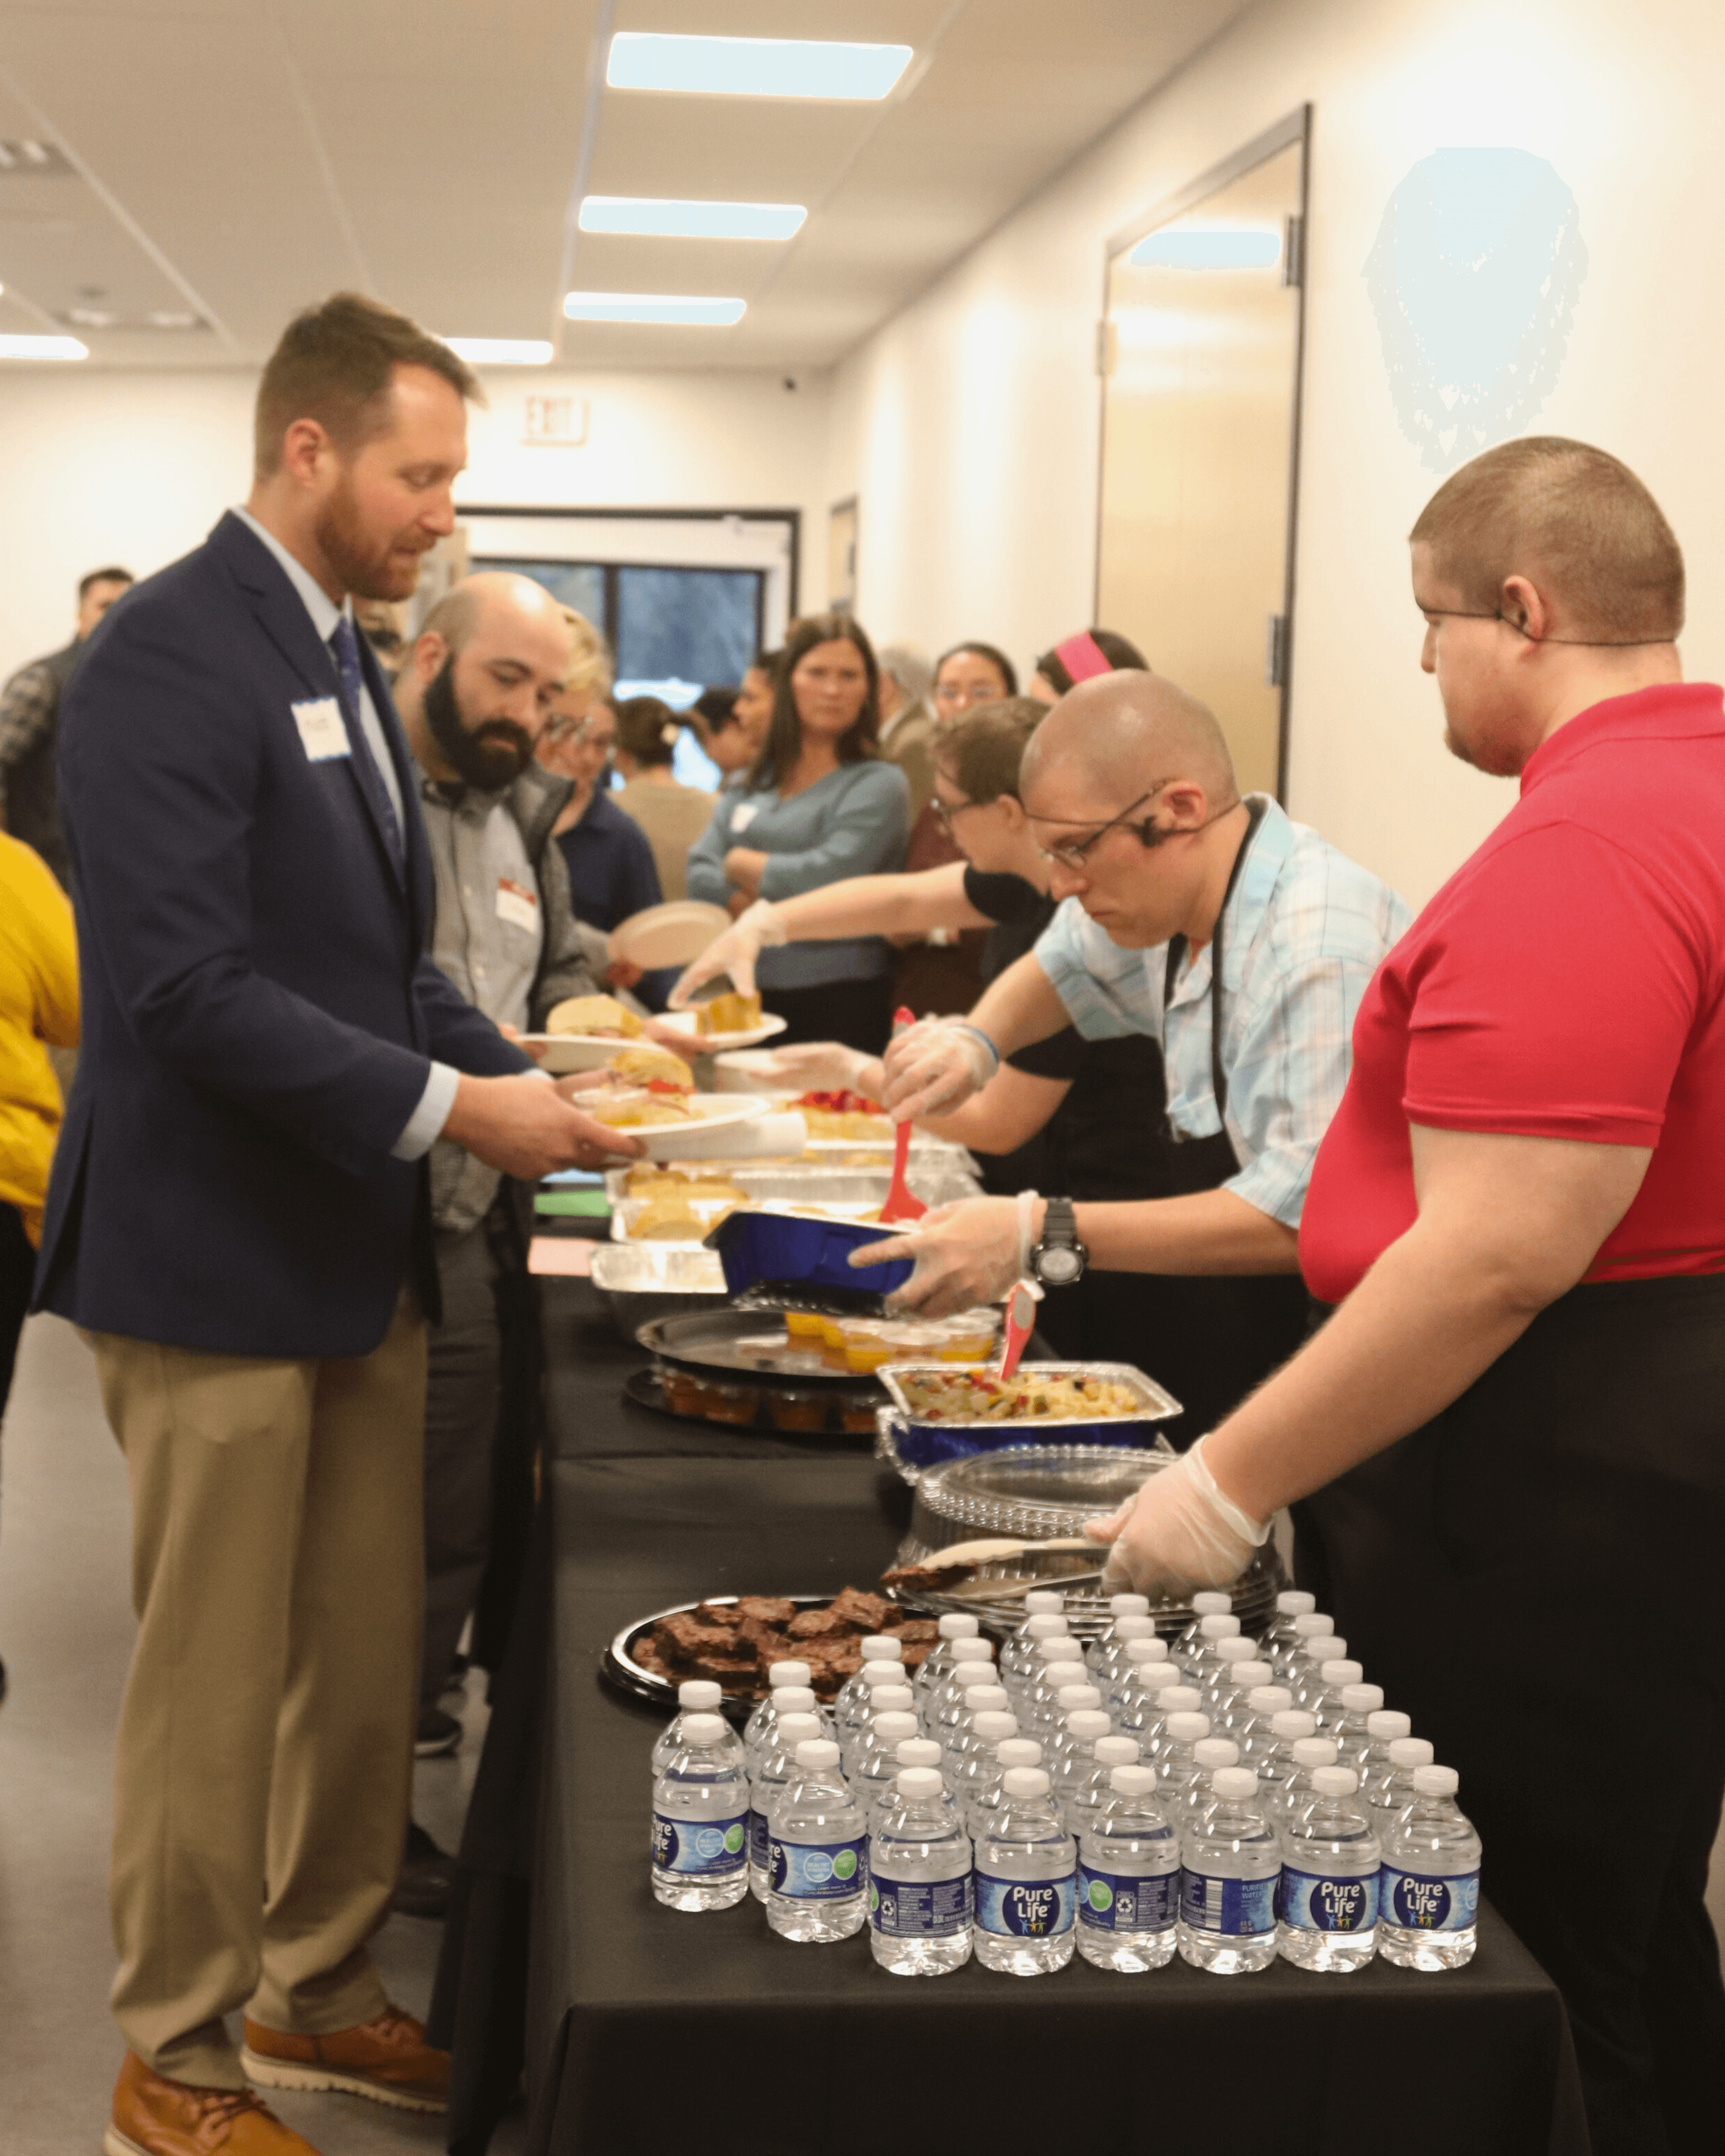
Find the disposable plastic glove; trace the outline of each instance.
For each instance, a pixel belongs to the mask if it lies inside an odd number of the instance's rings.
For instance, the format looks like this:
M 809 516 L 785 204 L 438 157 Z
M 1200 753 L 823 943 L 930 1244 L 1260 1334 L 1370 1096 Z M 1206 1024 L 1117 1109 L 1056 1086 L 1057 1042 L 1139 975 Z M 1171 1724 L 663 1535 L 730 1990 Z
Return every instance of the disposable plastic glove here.
M 814 1091 L 851 1091 L 878 1101 L 883 1081 L 881 1060 L 834 1041 L 797 1044 L 772 1052 L 767 1066 L 772 1075 L 798 1092 Z
M 788 938 L 778 911 L 772 902 L 757 899 L 685 970 L 669 994 L 668 1006 L 675 1010 L 685 1008 L 695 990 L 722 974 L 729 974 L 736 992 L 747 996 L 756 993 L 755 963 L 762 948 L 783 947 Z
M 891 1041 L 886 1055 L 883 1104 L 896 1121 L 909 1121 L 950 1111 L 981 1090 L 999 1068 L 999 1056 L 976 1028 L 947 1018 L 920 1020 Z
M 887 1298 L 889 1306 L 937 1317 L 1003 1299 L 1018 1279 L 1021 1270 L 1019 1209 L 1014 1199 L 967 1199 L 933 1209 L 916 1224 L 915 1231 L 857 1249 L 848 1261 L 854 1267 L 911 1258 L 916 1267 L 911 1278 Z
M 1106 1519 L 1086 1523 L 1086 1533 L 1111 1546 L 1100 1589 L 1103 1594 L 1132 1591 L 1153 1594 L 1226 1586 L 1237 1577 L 1271 1531 L 1255 1521 L 1221 1493 L 1203 1456 L 1202 1438 L 1173 1466 L 1152 1476 L 1132 1499 Z

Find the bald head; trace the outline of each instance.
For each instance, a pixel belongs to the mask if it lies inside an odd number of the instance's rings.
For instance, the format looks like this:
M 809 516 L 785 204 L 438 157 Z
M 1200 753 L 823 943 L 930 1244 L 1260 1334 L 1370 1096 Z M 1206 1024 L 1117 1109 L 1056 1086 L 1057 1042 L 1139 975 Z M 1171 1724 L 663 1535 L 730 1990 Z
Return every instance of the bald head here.
M 572 641 L 565 610 L 545 588 L 530 578 L 510 572 L 490 571 L 472 574 L 451 588 L 429 612 L 420 633 L 439 635 L 449 654 L 459 654 L 482 624 L 490 631 L 515 627 Z
M 1021 786 L 1027 808 L 1035 815 L 1041 798 L 1054 789 L 1068 800 L 1083 797 L 1086 807 L 1115 814 L 1152 788 L 1180 779 L 1202 788 L 1212 813 L 1238 798 L 1238 788 L 1227 744 L 1212 711 L 1164 677 L 1136 670 L 1119 670 L 1084 681 L 1060 699 L 1031 737 L 1022 765 Z M 1063 814 L 1050 803 L 1045 813 Z
M 529 578 L 506 572 L 486 572 L 467 578 L 439 600 L 429 614 L 396 685 L 396 700 L 416 757 L 431 776 L 491 790 L 508 783 L 525 769 L 570 670 L 575 635 L 567 611 L 542 586 Z

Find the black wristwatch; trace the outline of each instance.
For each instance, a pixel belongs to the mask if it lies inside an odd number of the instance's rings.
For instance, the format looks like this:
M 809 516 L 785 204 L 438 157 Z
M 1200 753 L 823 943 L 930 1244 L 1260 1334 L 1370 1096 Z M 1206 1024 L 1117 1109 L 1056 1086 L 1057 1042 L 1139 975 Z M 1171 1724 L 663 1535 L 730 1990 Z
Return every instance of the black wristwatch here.
M 1030 1265 L 1034 1277 L 1045 1286 L 1060 1287 L 1075 1284 L 1085 1275 L 1089 1253 L 1078 1237 L 1073 1202 L 1066 1198 L 1046 1199 L 1041 1240 L 1030 1251 Z

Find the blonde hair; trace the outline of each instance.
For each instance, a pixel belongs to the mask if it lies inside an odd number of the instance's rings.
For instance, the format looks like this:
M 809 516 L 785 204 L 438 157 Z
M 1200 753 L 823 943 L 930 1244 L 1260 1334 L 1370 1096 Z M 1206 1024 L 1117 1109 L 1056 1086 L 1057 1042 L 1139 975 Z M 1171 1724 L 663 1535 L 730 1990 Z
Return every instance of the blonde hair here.
M 608 692 L 615 676 L 613 654 L 603 633 L 578 611 L 565 606 L 561 611 L 572 635 L 572 655 L 563 685 L 566 690 L 579 691 L 595 690 Z

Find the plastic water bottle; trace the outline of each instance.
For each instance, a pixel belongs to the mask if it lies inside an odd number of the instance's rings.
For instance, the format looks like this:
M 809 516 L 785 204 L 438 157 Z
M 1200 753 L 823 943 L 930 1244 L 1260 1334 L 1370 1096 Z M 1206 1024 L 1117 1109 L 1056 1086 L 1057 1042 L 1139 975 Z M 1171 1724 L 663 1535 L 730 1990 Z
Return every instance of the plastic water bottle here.
M 786 1716 L 814 1716 L 819 1725 L 814 1734 L 829 1738 L 834 1733 L 829 1718 L 824 1715 L 812 1688 L 785 1682 L 776 1688 L 751 1717 L 744 1738 L 747 1766 L 752 1776 L 757 1772 L 766 1754 L 776 1746 L 783 1721 Z M 757 1732 L 751 1743 L 748 1730 Z
M 1308 1592 L 1295 1589 L 1277 1594 L 1275 1615 L 1261 1642 L 1266 1659 L 1275 1661 L 1279 1651 L 1298 1637 L 1293 1628 L 1293 1619 L 1316 1612 L 1316 1597 Z
M 1193 1616 L 1175 1638 L 1171 1649 L 1173 1657 L 1183 1671 L 1199 1646 L 1201 1622 L 1207 1616 L 1231 1614 L 1233 1598 L 1224 1591 L 1204 1590 L 1194 1594 L 1191 1604 Z
M 1394 1822 L 1414 1799 L 1413 1774 L 1416 1769 L 1433 1764 L 1434 1748 L 1429 1740 L 1409 1738 L 1392 1740 L 1389 1746 L 1389 1763 L 1369 1782 L 1363 1793 L 1380 1840 L 1387 1846 Z
M 1074 1952 L 1077 1889 L 1076 1841 L 1060 1823 L 1050 1794 L 1048 1775 L 1039 1768 L 1012 1767 L 1004 1774 L 1001 1804 L 976 1848 L 974 1940 L 976 1956 L 987 1968 L 1020 1975 L 1044 1974 L 1065 1966 Z
M 909 1768 L 897 1775 L 892 1799 L 870 1840 L 868 1901 L 871 1953 L 875 1962 L 894 1974 L 938 1975 L 954 1970 L 971 1956 L 973 1908 L 971 1841 L 948 1808 L 941 1775 L 932 1768 Z
M 1016 1768 L 1041 1768 L 1043 1748 L 1038 1740 L 1019 1738 L 1004 1740 L 996 1748 L 993 1774 L 986 1789 L 978 1785 L 978 1794 L 972 1806 L 969 1824 L 973 1842 L 979 1845 L 983 1836 L 990 1831 L 1004 1803 L 1004 1774 Z
M 1291 1747 L 1292 1774 L 1277 1789 L 1274 1820 L 1279 1829 L 1286 1830 L 1309 1804 L 1314 1794 L 1312 1775 L 1317 1770 L 1337 1765 L 1337 1750 L 1334 1740 L 1322 1736 L 1296 1739 Z
M 1123 1733 L 1135 1734 L 1146 1747 L 1160 1731 L 1166 1711 L 1159 1704 L 1164 1691 L 1186 1692 L 1193 1689 L 1183 1686 L 1180 1668 L 1171 1661 L 1135 1666 L 1124 1683 L 1118 1705 L 1113 1711 L 1116 1727 Z
M 1194 1770 L 1193 1747 L 1209 1736 L 1209 1717 L 1194 1711 L 1182 1710 L 1168 1714 L 1153 1746 L 1145 1748 L 1144 1762 L 1157 1771 L 1158 1791 L 1164 1804 L 1175 1800 Z
M 1104 1671 L 1097 1671 L 1095 1679 L 1104 1695 L 1104 1705 L 1111 1714 L 1119 1712 L 1128 1690 L 1142 1671 L 1153 1665 L 1166 1666 L 1178 1681 L 1180 1673 L 1170 1659 L 1167 1642 L 1153 1631 L 1147 1635 L 1127 1636 L 1115 1645 Z
M 1182 1834 L 1181 1909 L 1178 1941 L 1182 1958 L 1198 1968 L 1224 1975 L 1262 1969 L 1275 1958 L 1276 1946 L 1276 1896 L 1281 1866 L 1278 1838 L 1256 1804 L 1257 1777 L 1250 1768 L 1219 1768 L 1214 1780 L 1214 1800 Z
M 1363 1683 L 1363 1665 L 1351 1657 L 1329 1660 L 1320 1665 L 1320 1675 L 1324 1688 L 1322 1698 L 1312 1703 L 1312 1709 L 1317 1717 L 1319 1734 L 1337 1735 L 1344 1714 L 1341 1695 L 1346 1688 Z M 1378 1702 L 1381 1705 L 1381 1691 Z
M 898 1773 L 911 1768 L 933 1769 L 942 1779 L 942 1804 L 954 1824 L 968 1831 L 964 1814 L 945 1762 L 941 1746 L 932 1740 L 919 1738 L 903 1738 L 896 1748 Z M 873 1830 L 885 1830 L 900 1801 L 896 1782 L 877 1802 Z
M 651 1772 L 655 1780 L 665 1770 L 673 1753 L 684 1738 L 687 1717 L 693 1712 L 709 1715 L 721 1714 L 722 1689 L 715 1681 L 691 1680 L 680 1684 L 677 1689 L 678 1711 L 655 1743 L 651 1755 Z M 726 1723 L 726 1735 L 737 1764 L 746 1767 L 745 1744 Z
M 1361 1791 L 1363 1799 L 1372 1780 L 1389 1764 L 1388 1747 L 1392 1741 L 1412 1735 L 1409 1716 L 1399 1711 L 1381 1709 L 1367 1716 L 1368 1745 L 1367 1757 L 1360 1766 Z
M 1206 1710 L 1211 1716 L 1214 1734 L 1231 1736 L 1243 1743 L 1245 1729 L 1254 1717 L 1249 1698 L 1253 1690 L 1270 1686 L 1271 1668 L 1266 1661 L 1236 1661 L 1227 1665 L 1225 1681 L 1219 1684 Z
M 838 1742 L 848 1771 L 861 1727 L 869 1717 L 873 1693 L 880 1687 L 909 1688 L 910 1674 L 898 1661 L 878 1658 L 864 1661 L 855 1676 L 845 1685 L 834 1705 L 834 1741 Z
M 768 1696 L 757 1704 L 745 1725 L 742 1739 L 751 1770 L 758 1754 L 765 1748 L 767 1731 L 774 1714 L 777 1691 L 785 1686 L 808 1688 L 811 1684 L 810 1666 L 804 1661 L 787 1659 L 771 1664 L 767 1672 L 768 1686 Z
M 1062 1611 L 1045 1609 L 1031 1612 L 1004 1645 L 999 1658 L 1003 1681 L 1011 1691 L 1029 1671 L 1038 1639 L 1065 1635 L 1070 1629 Z M 1026 1601 L 1055 1599 L 1045 1594 L 1026 1596 Z M 1064 1595 L 1057 1599 L 1064 1605 Z
M 1210 1643 L 1210 1650 L 1201 1679 L 1195 1679 L 1206 1699 L 1205 1711 L 1210 1712 L 1228 1687 L 1230 1671 L 1236 1663 L 1256 1663 L 1256 1642 L 1238 1634 L 1222 1637 Z
M 1385 1840 L 1380 1887 L 1379 1948 L 1385 1959 L 1397 1965 L 1432 1971 L 1461 1967 L 1471 1958 L 1476 1948 L 1481 1846 L 1479 1835 L 1455 1804 L 1459 1779 L 1455 1769 L 1426 1764 L 1413 1769 L 1413 1801 L 1396 1820 Z
M 1120 1622 L 1125 1619 L 1135 1625 L 1148 1621 L 1149 1604 L 1147 1597 L 1133 1594 L 1120 1594 L 1109 1598 L 1110 1623 L 1102 1634 L 1088 1643 L 1086 1649 L 1086 1658 L 1094 1672 L 1110 1647 L 1118 1643 Z M 1153 1635 L 1154 1625 L 1150 1622 L 1150 1632 Z
M 915 1716 L 907 1708 L 877 1713 L 864 1732 L 857 1748 L 855 1767 L 848 1779 L 872 1827 L 882 1800 L 890 1794 L 901 1768 L 896 1751 L 901 1742 L 916 1738 L 917 1726 Z
M 826 1943 L 850 1937 L 865 1922 L 866 1824 L 860 1805 L 839 1771 L 839 1748 L 828 1739 L 799 1743 L 795 1753 L 796 1772 L 781 1791 L 770 1813 L 770 1876 L 767 1908 L 768 1924 L 775 1933 L 798 1943 Z
M 787 1711 L 779 1716 L 769 1744 L 751 1779 L 748 1831 L 749 1888 L 756 1900 L 766 1902 L 771 1872 L 770 1816 L 773 1805 L 796 1772 L 795 1751 L 799 1743 L 822 1739 L 825 1732 L 815 1715 Z
M 1045 1727 L 1058 1722 L 1058 1694 L 1065 1686 L 1088 1679 L 1078 1641 L 1068 1637 L 1039 1643 L 1039 1666 L 1019 1686 L 1016 1697 L 1016 1710 L 1023 1722 Z
M 1199 1619 L 1199 1635 L 1185 1661 L 1186 1681 L 1203 1690 L 1210 1681 L 1219 1659 L 1214 1650 L 1219 1640 L 1240 1638 L 1240 1620 L 1230 1614 L 1211 1614 Z
M 1183 1786 L 1178 1789 L 1165 1782 L 1159 1787 L 1163 1805 L 1182 1831 L 1214 1801 L 1214 1777 L 1217 1771 L 1240 1764 L 1238 1747 L 1230 1740 L 1212 1737 L 1199 1740 L 1192 1746 L 1192 1768 Z
M 943 1733 L 955 1728 L 963 1717 L 964 1694 L 968 1690 L 996 1684 L 999 1674 L 993 1664 L 979 1660 L 959 1661 L 932 1692 L 922 1719 L 924 1732 L 946 1741 Z
M 1358 1797 L 1358 1775 L 1351 1767 L 1317 1768 L 1312 1774 L 1313 1801 L 1281 1833 L 1282 1869 L 1279 1902 L 1278 1953 L 1296 1966 L 1324 1972 L 1343 1972 L 1363 1966 L 1375 1952 L 1382 1846 Z
M 1327 1690 L 1321 1673 L 1324 1662 L 1345 1656 L 1346 1643 L 1329 1634 L 1301 1641 L 1287 1678 L 1297 1709 L 1318 1713 Z
M 938 1620 L 937 1642 L 915 1672 L 911 1685 L 920 1714 L 933 1687 L 953 1665 L 957 1643 L 976 1640 L 981 1634 L 978 1618 L 963 1613 L 954 1612 L 943 1614 Z
M 1070 1777 L 1063 1794 L 1057 1792 L 1057 1804 L 1064 1823 L 1081 1845 L 1083 1834 L 1092 1827 L 1111 1790 L 1111 1772 L 1116 1766 L 1140 1764 L 1140 1748 L 1136 1738 L 1117 1735 L 1105 1735 L 1096 1739 L 1088 1772 Z
M 1260 1759 L 1273 1748 L 1276 1740 L 1271 1727 L 1272 1717 L 1291 1707 L 1291 1693 L 1286 1687 L 1270 1683 L 1254 1686 L 1245 1697 L 1249 1715 L 1242 1732 L 1229 1731 L 1241 1745 L 1242 1763 L 1256 1768 Z
M 1051 1746 L 1057 1747 L 1073 1713 L 1102 1712 L 1101 1695 L 1094 1685 L 1072 1683 L 1061 1687 L 1057 1694 L 1053 1716 L 1037 1732 Z M 1111 1732 L 1113 1722 L 1105 1714 Z
M 1334 1620 L 1327 1614 L 1313 1612 L 1294 1617 L 1289 1629 L 1292 1635 L 1291 1640 L 1278 1640 L 1270 1658 L 1276 1669 L 1280 1681 L 1296 1686 L 1298 1674 L 1304 1670 L 1307 1649 L 1313 1639 L 1334 1637 Z
M 685 1715 L 680 1741 L 654 1784 L 651 1885 L 655 1901 L 676 1910 L 698 1912 L 733 1906 L 747 1896 L 748 1796 L 746 1776 L 733 1752 L 734 1734 L 718 1714 L 696 1712 Z
M 1343 1686 L 1338 1696 L 1337 1715 L 1333 1720 L 1327 1718 L 1321 1723 L 1322 1732 L 1333 1737 L 1338 1746 L 1338 1764 L 1361 1771 L 1373 1746 L 1368 1723 L 1372 1714 L 1383 1709 L 1383 1688 L 1362 1682 Z
M 1123 1763 L 1111 1769 L 1107 1795 L 1080 1835 L 1078 1953 L 1092 1965 L 1118 1973 L 1138 1973 L 1164 1966 L 1174 1955 L 1180 1895 L 1179 1836 L 1158 1798 L 1153 1769 Z
M 1063 1812 L 1070 1794 L 1088 1778 L 1095 1764 L 1095 1745 L 1098 1740 L 1108 1738 L 1112 1733 L 1109 1718 L 1096 1707 L 1079 1707 L 1070 1712 L 1046 1750 L 1045 1763 L 1056 1808 Z
M 1133 1639 L 1158 1639 L 1153 1620 L 1146 1614 L 1127 1614 L 1116 1615 L 1106 1631 L 1087 1644 L 1084 1651 L 1092 1680 L 1106 1697 L 1124 1658 L 1124 1649 L 1127 1641 Z
M 1271 1717 L 1269 1738 L 1252 1767 L 1260 1774 L 1260 1801 L 1268 1815 L 1279 1820 L 1284 1808 L 1285 1795 L 1297 1771 L 1292 1758 L 1292 1743 L 1315 1735 L 1315 1717 L 1303 1711 L 1286 1709 L 1276 1712 Z
M 891 1635 L 865 1635 L 860 1643 L 860 1663 L 859 1669 L 842 1686 L 834 1702 L 834 1717 L 838 1726 L 837 1738 L 842 1748 L 859 1705 L 865 1694 L 865 1671 L 876 1661 L 900 1664 L 901 1682 L 909 1679 L 902 1671 L 902 1643 Z
M 841 1752 L 845 1772 L 849 1777 L 857 1773 L 874 1722 L 881 1714 L 910 1714 L 913 1729 L 909 1733 L 915 1733 L 916 1727 L 912 1697 L 908 1684 L 875 1683 L 865 1697 L 848 1753 Z M 874 1665 L 882 1670 L 891 1666 Z

